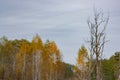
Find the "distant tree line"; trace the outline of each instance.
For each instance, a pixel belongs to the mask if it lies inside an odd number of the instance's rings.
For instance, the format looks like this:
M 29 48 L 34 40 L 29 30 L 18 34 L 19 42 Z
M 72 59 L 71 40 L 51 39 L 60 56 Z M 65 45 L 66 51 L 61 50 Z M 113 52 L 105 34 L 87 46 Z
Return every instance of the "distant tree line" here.
M 18 40 L 9 40 L 5 37 L 0 38 L 0 80 L 82 80 L 88 80 L 89 72 L 89 66 L 95 63 L 95 59 L 92 60 L 92 64 L 87 50 L 83 45 L 78 51 L 78 55 L 76 63 L 76 65 L 73 65 L 65 63 L 62 60 L 62 55 L 57 47 L 56 43 L 53 41 L 51 41 L 47 40 L 44 44 L 41 39 L 37 34 L 33 39 L 32 42 L 30 42 L 24 39 Z M 120 59 L 120 52 L 116 52 L 115 54 L 108 59 L 102 59 L 101 62 L 101 72 L 103 76 L 103 80 L 117 80 L 117 78 L 119 75 L 120 69 L 119 65 Z M 91 80 L 94 80 L 95 74 L 95 72 L 93 72 L 91 76 Z
M 62 56 L 59 49 L 54 41 L 51 41 L 47 40 L 44 44 L 41 39 L 37 34 L 32 40 L 32 42 L 30 42 L 24 39 L 18 40 L 9 40 L 5 37 L 0 38 L 0 80 L 64 80 L 66 78 L 70 77 L 71 73 L 68 72 L 71 70 L 71 66 L 70 66 L 62 61 Z

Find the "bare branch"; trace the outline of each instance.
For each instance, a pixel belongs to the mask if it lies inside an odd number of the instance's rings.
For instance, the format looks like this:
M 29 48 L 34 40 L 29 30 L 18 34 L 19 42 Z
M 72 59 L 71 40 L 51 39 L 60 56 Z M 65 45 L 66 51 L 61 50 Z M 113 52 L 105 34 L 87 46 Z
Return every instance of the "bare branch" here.
M 102 11 L 96 12 L 98 11 L 94 10 L 94 19 L 93 23 L 90 19 L 86 21 L 88 22 L 87 23 L 89 27 L 90 33 L 90 42 L 89 40 L 90 46 L 90 50 L 89 48 L 90 52 L 90 55 L 92 60 L 94 55 L 95 57 L 95 61 L 93 65 L 92 66 L 93 69 L 95 69 L 95 75 L 96 79 L 94 80 L 101 80 L 102 79 L 101 75 L 100 71 L 101 73 L 101 67 L 100 69 L 101 65 L 99 59 L 102 59 L 103 52 L 104 50 L 104 46 L 106 42 L 105 38 L 106 38 L 105 32 L 107 24 L 108 24 L 109 18 L 109 17 L 105 19 L 103 17 L 103 12 Z M 90 73 L 92 73 L 91 71 Z

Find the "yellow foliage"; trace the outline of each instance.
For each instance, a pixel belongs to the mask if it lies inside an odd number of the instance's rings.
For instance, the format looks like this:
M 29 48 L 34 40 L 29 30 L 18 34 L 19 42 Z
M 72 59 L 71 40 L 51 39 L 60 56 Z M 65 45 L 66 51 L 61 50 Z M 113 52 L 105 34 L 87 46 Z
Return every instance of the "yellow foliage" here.
M 86 59 L 88 58 L 88 54 L 86 49 L 83 45 L 81 48 L 82 49 L 79 49 L 77 61 L 77 67 L 81 68 L 81 70 L 85 68 L 86 66 Z

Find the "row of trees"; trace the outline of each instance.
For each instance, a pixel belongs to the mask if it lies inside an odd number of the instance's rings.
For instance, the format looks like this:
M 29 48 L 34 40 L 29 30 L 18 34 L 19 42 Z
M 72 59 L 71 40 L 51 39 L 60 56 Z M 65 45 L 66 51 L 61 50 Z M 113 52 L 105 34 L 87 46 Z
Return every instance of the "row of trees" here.
M 47 40 L 44 44 L 41 39 L 37 34 L 33 39 L 32 42 L 30 42 L 24 39 L 20 40 L 8 40 L 8 39 L 4 37 L 0 39 L 0 79 L 3 80 L 95 80 L 96 74 L 95 70 L 92 70 L 91 66 L 92 66 L 97 63 L 95 58 L 91 60 L 91 59 L 86 48 L 83 45 L 78 51 L 78 55 L 76 63 L 76 65 L 72 65 L 62 62 L 62 56 L 59 49 L 58 50 L 57 46 L 54 41 L 51 41 Z M 99 61 L 101 64 L 101 66 L 102 80 L 117 80 L 119 76 L 120 72 L 120 52 L 116 52 L 115 55 L 111 56 L 110 59 L 100 59 Z
M 33 39 L 32 42 L 30 42 L 26 40 L 22 39 L 23 40 L 15 40 L 11 41 L 4 37 L 0 39 L 0 79 L 3 80 L 64 80 L 61 78 L 64 78 L 64 68 L 62 60 L 62 56 L 55 42 L 47 40 L 45 44 L 44 45 L 41 39 L 37 34 Z

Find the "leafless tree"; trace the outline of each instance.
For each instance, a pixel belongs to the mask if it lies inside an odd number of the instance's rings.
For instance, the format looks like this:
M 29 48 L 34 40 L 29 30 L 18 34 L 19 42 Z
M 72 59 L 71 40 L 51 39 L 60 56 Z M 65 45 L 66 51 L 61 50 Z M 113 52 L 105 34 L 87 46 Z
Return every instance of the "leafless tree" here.
M 105 33 L 106 27 L 108 23 L 109 19 L 109 15 L 107 18 L 104 18 L 103 13 L 104 12 L 100 11 L 99 12 L 96 10 L 94 10 L 94 18 L 92 22 L 92 19 L 88 19 L 87 21 L 88 27 L 89 25 L 90 35 L 90 41 L 89 39 L 90 47 L 90 48 L 91 63 L 92 63 L 90 66 L 91 70 L 90 68 L 90 76 L 93 71 L 94 69 L 95 71 L 95 80 L 102 80 L 101 69 L 101 65 L 100 61 L 101 61 L 104 49 L 104 45 L 106 42 L 105 37 L 106 39 L 106 35 Z M 95 60 L 94 65 L 92 61 L 92 60 L 94 59 Z

